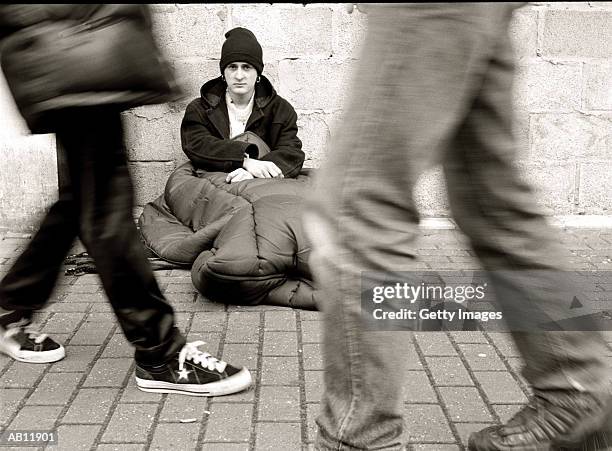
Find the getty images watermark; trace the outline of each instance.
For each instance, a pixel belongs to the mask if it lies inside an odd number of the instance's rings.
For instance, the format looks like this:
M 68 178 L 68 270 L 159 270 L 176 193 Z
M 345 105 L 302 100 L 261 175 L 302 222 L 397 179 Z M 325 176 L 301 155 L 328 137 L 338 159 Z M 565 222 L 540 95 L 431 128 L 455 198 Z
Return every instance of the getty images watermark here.
M 362 272 L 361 300 L 362 314 L 367 330 L 408 330 L 419 331 L 464 330 L 513 331 L 612 330 L 612 271 L 581 271 L 569 272 L 546 270 L 502 270 L 496 271 L 423 271 L 386 273 L 376 272 Z

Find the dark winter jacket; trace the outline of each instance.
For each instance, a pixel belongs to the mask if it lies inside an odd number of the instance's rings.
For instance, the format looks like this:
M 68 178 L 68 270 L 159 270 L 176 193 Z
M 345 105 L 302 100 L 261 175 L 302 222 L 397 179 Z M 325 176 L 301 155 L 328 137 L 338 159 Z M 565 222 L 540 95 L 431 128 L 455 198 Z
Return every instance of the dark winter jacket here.
M 180 92 L 169 66 L 161 56 L 152 35 L 150 11 L 147 6 L 135 4 L 0 4 L 0 53 L 2 69 L 20 111 L 33 132 L 47 131 L 40 120 L 46 112 L 63 108 L 111 104 L 123 109 L 151 103 L 161 103 L 177 99 Z
M 230 172 L 242 166 L 245 152 L 257 158 L 257 147 L 247 142 L 229 139 L 230 127 L 225 97 L 227 84 L 219 77 L 206 82 L 201 88 L 201 97 L 193 100 L 187 107 L 181 126 L 181 140 L 183 150 L 195 166 L 209 171 Z M 253 111 L 247 122 L 245 130 L 253 132 L 265 141 L 272 150 L 260 160 L 272 161 L 281 169 L 285 177 L 296 177 L 302 168 L 305 156 L 301 148 L 302 144 L 297 135 L 297 115 L 292 106 L 284 99 L 278 95 L 268 79 L 262 75 L 260 82 L 256 84 Z

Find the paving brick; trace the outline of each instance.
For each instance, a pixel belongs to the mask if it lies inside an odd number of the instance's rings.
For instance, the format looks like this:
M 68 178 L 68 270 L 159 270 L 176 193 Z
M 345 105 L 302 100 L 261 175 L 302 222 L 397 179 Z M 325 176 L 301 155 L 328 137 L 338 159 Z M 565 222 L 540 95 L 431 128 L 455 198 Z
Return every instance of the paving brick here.
M 305 386 L 305 390 L 306 402 L 320 402 L 323 393 L 324 381 L 324 371 L 304 371 Z
M 202 451 L 248 451 L 251 449 L 249 443 L 227 443 L 212 442 L 208 443 L 204 443 L 200 449 Z
M 127 340 L 122 333 L 118 333 L 113 335 L 107 344 L 101 357 L 103 358 L 124 357 L 134 357 L 134 347 Z
M 465 386 L 474 385 L 474 384 L 461 360 L 457 357 L 427 357 L 426 361 L 434 379 L 434 383 L 439 386 Z
M 302 335 L 302 343 L 322 343 L 323 339 L 323 321 L 301 321 Z
M 100 444 L 96 447 L 96 451 L 145 451 L 145 445 L 131 444 L 123 443 L 121 444 Z
M 231 312 L 229 315 L 228 326 L 225 340 L 228 343 L 257 343 L 259 339 L 259 322 L 260 314 L 251 312 Z
M 70 398 L 72 394 L 76 389 L 82 377 L 82 373 L 47 373 L 37 385 L 36 389 L 29 398 L 27 404 L 46 405 L 65 405 Z
M 459 347 L 465 359 L 467 360 L 469 368 L 473 371 L 492 371 L 496 370 L 501 371 L 505 371 L 506 367 L 498 355 L 494 347 L 490 345 L 482 344 L 459 344 Z
M 427 333 L 415 333 L 414 336 L 422 352 L 426 356 L 456 356 L 457 353 L 445 332 L 429 332 Z
M 145 392 L 138 389 L 134 377 L 130 377 L 126 386 L 125 387 L 120 400 L 118 401 L 121 403 L 157 403 L 161 402 L 163 394 L 157 393 Z
M 86 302 L 68 302 L 56 301 L 45 306 L 45 310 L 50 313 L 63 313 L 88 312 L 90 308 L 93 304 Z
M 304 370 L 324 370 L 323 358 L 321 350 L 321 344 L 303 344 L 303 352 Z
M 488 342 L 486 338 L 482 332 L 473 331 L 451 331 L 450 334 L 453 340 L 457 343 L 480 343 L 487 344 Z
M 281 449 L 296 450 L 301 448 L 301 428 L 299 423 L 258 423 L 257 428 L 255 448 L 262 451 L 275 451 Z
M 90 293 L 79 293 L 75 291 L 73 285 L 65 288 L 67 293 L 65 298 L 60 302 L 67 303 L 90 303 L 96 306 L 102 305 L 109 306 L 106 295 L 102 292 Z
M 94 360 L 99 347 L 93 345 L 89 346 L 73 346 L 72 343 L 66 349 L 66 357 L 60 361 L 51 364 L 49 372 L 83 372 L 87 370 Z
M 440 387 L 439 390 L 451 421 L 456 422 L 465 422 L 494 421 L 488 410 L 486 405 L 480 396 L 477 389 L 472 387 Z
M 4 426 L 15 412 L 19 404 L 23 401 L 29 390 L 27 389 L 11 389 L 2 387 L 0 390 L 0 404 L 2 405 L 2 409 L 0 409 L 0 426 Z
M 150 449 L 154 450 L 163 451 L 174 449 L 186 450 L 191 449 L 197 449 L 197 443 L 200 427 L 200 423 L 188 423 L 186 424 L 160 424 L 156 427 Z
M 488 334 L 496 348 L 500 351 L 503 356 L 507 358 L 512 357 L 520 357 L 520 353 L 518 349 L 514 343 L 514 341 L 509 333 L 501 332 L 491 332 Z
M 13 420 L 7 429 L 20 429 L 51 430 L 63 408 L 63 406 L 25 406 L 20 410 L 18 414 Z
M 416 444 L 412 446 L 413 451 L 458 451 L 461 449 L 457 445 L 439 444 Z
M 42 332 L 51 334 L 58 333 L 70 333 L 74 331 L 85 316 L 85 313 L 79 312 L 81 313 L 57 313 L 53 314 L 42 329 Z
M 88 321 L 84 322 L 76 333 L 72 338 L 70 343 L 76 345 L 99 345 L 103 343 L 111 332 L 115 325 L 109 322 L 92 321 Z
M 57 449 L 64 450 L 90 450 L 92 447 L 100 430 L 101 426 L 99 425 L 61 425 L 57 430 L 57 434 L 58 442 Z
M 15 361 L 4 354 L 0 354 L 0 374 L 11 364 Z
M 403 380 L 404 380 L 404 401 L 411 404 L 422 403 L 437 403 L 438 400 L 428 377 L 425 371 L 407 371 Z
M 199 306 L 199 311 L 214 312 L 225 312 L 227 308 L 226 304 L 218 302 L 215 302 L 211 300 L 206 298 L 199 293 L 198 292 L 195 303 Z
M 408 342 L 402 345 L 401 351 L 403 355 L 407 369 L 412 370 L 423 370 L 423 365 L 420 360 L 419 356 L 416 351 L 415 344 Z
M 251 370 L 257 369 L 259 360 L 258 349 L 258 344 L 226 344 L 223 349 L 222 359 L 237 367 L 243 366 Z
M 169 283 L 167 287 L 164 291 L 164 293 L 185 293 L 195 295 L 197 290 L 196 289 L 191 282 L 187 283 Z
M 120 389 L 100 388 L 95 389 L 80 389 L 78 394 L 71 404 L 70 407 L 62 419 L 62 423 L 83 423 L 100 424 L 104 423 L 106 416 Z
M 36 382 L 42 375 L 46 369 L 45 365 L 35 364 L 31 364 L 20 362 L 14 362 L 0 379 L 0 387 L 5 388 L 30 388 L 34 386 Z
M 319 321 L 323 320 L 323 316 L 321 312 L 317 311 L 300 311 L 300 317 L 301 321 Z
M 265 330 L 278 331 L 296 331 L 296 313 L 293 311 L 270 311 L 265 313 Z
M 294 357 L 268 357 L 263 361 L 262 370 L 261 384 L 266 385 L 298 385 L 298 360 Z
M 174 315 L 175 326 L 185 335 L 190 327 L 191 320 L 193 315 L 194 314 L 186 312 L 175 312 Z
M 454 443 L 454 439 L 448 423 L 441 408 L 437 405 L 415 404 L 407 404 L 404 410 L 404 417 L 410 443 L 419 443 L 423 442 L 436 443 Z
M 199 347 L 199 349 L 210 354 L 214 356 L 218 356 L 219 345 L 221 336 L 217 333 L 199 333 L 195 334 L 190 334 L 188 338 L 189 341 L 202 341 L 205 343 Z
M 85 285 L 101 285 L 101 280 L 98 274 L 85 274 L 78 276 L 74 284 L 74 286 Z
M 263 386 L 260 390 L 258 417 L 258 421 L 300 421 L 300 396 L 299 387 L 275 387 Z
M 96 303 L 92 305 L 90 312 L 95 313 L 106 313 L 110 315 L 113 311 L 112 308 L 109 303 L 103 302 L 105 303 Z
M 118 404 L 104 433 L 101 440 L 103 442 L 128 442 L 133 443 L 146 442 L 148 434 L 152 426 L 155 414 L 157 409 L 157 405 L 151 404 Z
M 102 293 L 102 289 L 101 285 L 95 284 L 91 284 L 81 285 L 73 284 L 70 288 L 71 293 L 74 295 L 87 294 Z
M 293 356 L 297 355 L 297 336 L 296 332 L 282 332 L 264 331 L 264 337 L 263 356 Z
M 168 396 L 165 401 L 159 419 L 160 422 L 171 422 L 175 423 L 187 419 L 196 418 L 199 424 L 203 419 L 208 417 L 210 413 L 209 404 L 211 400 L 205 397 L 198 397 Z
M 474 375 L 490 402 L 494 404 L 498 403 L 502 404 L 525 403 L 527 400 L 520 387 L 510 373 L 504 372 L 475 372 Z
M 214 402 L 210 410 L 211 412 L 206 428 L 205 441 L 219 441 L 238 442 L 247 441 L 250 437 L 252 418 L 253 404 L 227 404 Z
M 99 359 L 95 364 L 83 385 L 85 387 L 122 387 L 125 379 L 133 363 L 133 359 L 114 358 L 112 359 Z
M 307 423 L 307 440 L 310 444 L 315 441 L 318 428 L 316 424 L 316 419 L 319 414 L 320 410 L 320 404 L 308 404 L 306 407 L 307 415 L 306 419 Z
M 522 408 L 522 405 L 512 404 L 506 405 L 500 404 L 496 404 L 491 406 L 495 412 L 499 417 L 501 423 L 505 423 L 516 413 Z

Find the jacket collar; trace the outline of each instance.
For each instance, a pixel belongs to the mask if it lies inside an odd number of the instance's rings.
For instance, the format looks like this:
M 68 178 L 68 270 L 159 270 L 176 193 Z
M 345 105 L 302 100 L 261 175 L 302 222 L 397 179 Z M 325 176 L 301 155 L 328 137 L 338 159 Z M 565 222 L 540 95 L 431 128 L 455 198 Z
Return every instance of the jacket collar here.
M 211 122 L 223 138 L 229 139 L 229 120 L 225 95 L 227 86 L 220 76 L 205 83 L 200 89 L 201 101 Z M 255 98 L 253 111 L 246 125 L 246 130 L 252 124 L 264 116 L 262 109 L 271 102 L 277 94 L 270 82 L 266 77 L 262 75 L 260 81 L 255 88 Z
M 204 105 L 208 108 L 217 108 L 224 98 L 227 86 L 220 76 L 211 80 L 210 80 L 203 85 L 200 90 L 201 98 Z M 263 108 L 275 98 L 277 94 L 269 79 L 262 74 L 260 77 L 260 82 L 255 85 L 255 103 L 259 108 Z

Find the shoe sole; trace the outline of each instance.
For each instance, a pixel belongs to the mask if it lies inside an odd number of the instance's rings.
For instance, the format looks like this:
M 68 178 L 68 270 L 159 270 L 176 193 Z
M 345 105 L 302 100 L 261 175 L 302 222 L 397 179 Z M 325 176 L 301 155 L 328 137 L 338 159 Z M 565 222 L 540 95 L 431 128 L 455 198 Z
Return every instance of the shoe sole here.
M 0 351 L 18 361 L 29 363 L 33 363 L 40 364 L 57 362 L 65 357 L 65 350 L 63 346 L 53 350 L 47 351 L 25 351 L 21 350 L 17 347 L 9 346 L 0 343 Z
M 135 376 L 137 387 L 142 391 L 156 393 L 171 393 L 198 396 L 209 397 L 226 395 L 236 393 L 244 390 L 252 385 L 252 378 L 250 373 L 245 367 L 239 372 L 223 380 L 206 384 L 179 384 L 161 381 L 142 379 Z

